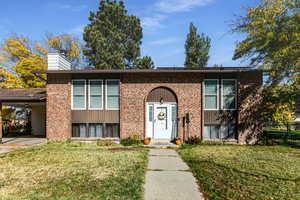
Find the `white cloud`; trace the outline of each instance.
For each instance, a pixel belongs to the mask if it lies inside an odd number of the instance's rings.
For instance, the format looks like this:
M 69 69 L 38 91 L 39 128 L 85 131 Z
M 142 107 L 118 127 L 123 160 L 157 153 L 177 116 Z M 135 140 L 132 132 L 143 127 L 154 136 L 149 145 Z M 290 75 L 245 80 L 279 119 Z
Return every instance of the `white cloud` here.
M 166 38 L 158 40 L 152 41 L 147 44 L 151 45 L 164 45 L 176 43 L 176 42 L 180 40 L 177 38 L 171 37 L 173 38 Z
M 153 15 L 155 16 L 148 17 L 144 17 L 141 19 L 141 23 L 143 27 L 143 28 L 150 29 L 155 29 L 163 27 L 164 26 L 160 23 L 167 17 L 163 15 Z
M 162 12 L 167 13 L 181 12 L 188 11 L 195 7 L 207 5 L 207 4 L 212 2 L 214 0 L 159 0 L 155 5 L 155 6 L 158 10 Z

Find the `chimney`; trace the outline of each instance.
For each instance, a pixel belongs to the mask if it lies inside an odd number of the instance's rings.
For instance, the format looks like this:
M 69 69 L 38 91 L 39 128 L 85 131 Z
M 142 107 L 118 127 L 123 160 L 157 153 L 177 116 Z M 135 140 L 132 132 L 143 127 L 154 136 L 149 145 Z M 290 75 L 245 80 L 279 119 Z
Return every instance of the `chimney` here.
M 48 70 L 71 70 L 71 64 L 69 60 L 62 55 L 58 53 L 49 53 L 48 56 Z

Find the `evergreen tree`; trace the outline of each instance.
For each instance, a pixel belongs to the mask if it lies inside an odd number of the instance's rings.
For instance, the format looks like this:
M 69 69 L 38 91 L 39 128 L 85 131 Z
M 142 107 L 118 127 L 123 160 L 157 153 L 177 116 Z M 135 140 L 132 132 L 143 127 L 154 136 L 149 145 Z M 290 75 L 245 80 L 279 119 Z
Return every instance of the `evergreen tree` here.
M 141 69 L 153 69 L 154 67 L 154 63 L 151 58 L 152 57 L 147 56 L 143 56 L 145 57 L 139 58 L 136 59 L 134 64 L 134 68 Z
M 140 50 L 141 40 L 143 36 L 140 20 L 138 17 L 132 15 L 128 15 L 123 1 L 101 0 L 100 3 L 99 10 L 95 12 L 91 12 L 89 18 L 90 23 L 85 28 L 83 37 L 86 43 L 84 53 L 89 63 L 98 69 L 119 69 L 134 68 L 136 59 L 140 57 Z
M 211 40 L 207 35 L 206 37 L 203 33 L 199 35 L 197 32 L 197 28 L 192 24 L 194 23 L 190 23 L 189 30 L 186 41 L 185 46 L 186 57 L 185 62 L 185 67 L 190 68 L 194 68 L 205 67 L 207 64 L 209 57 L 209 52 L 211 45 Z

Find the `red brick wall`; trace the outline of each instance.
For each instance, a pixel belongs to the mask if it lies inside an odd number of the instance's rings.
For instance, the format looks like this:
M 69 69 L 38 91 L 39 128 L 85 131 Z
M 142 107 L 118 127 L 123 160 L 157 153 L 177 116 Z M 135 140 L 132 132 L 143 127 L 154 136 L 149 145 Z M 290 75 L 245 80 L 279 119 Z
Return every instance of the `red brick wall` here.
M 190 135 L 196 135 L 201 137 L 203 121 L 202 114 L 202 83 L 204 75 L 199 73 L 185 73 L 151 74 L 122 74 L 120 78 L 120 135 L 122 139 L 133 133 L 139 133 L 143 138 L 145 134 L 145 111 L 146 99 L 150 91 L 158 87 L 166 87 L 172 90 L 176 94 L 178 101 L 178 116 L 180 119 L 178 126 L 178 133 L 181 138 L 186 132 L 186 127 L 183 127 L 183 118 L 188 111 L 190 114 L 191 122 L 189 128 Z M 238 126 L 238 143 L 254 143 L 257 139 L 257 135 L 261 132 L 262 124 L 260 118 L 260 104 L 262 99 L 260 91 L 262 80 L 261 72 L 255 72 L 239 73 L 237 76 L 233 74 L 232 76 L 236 77 L 238 81 L 238 108 L 239 110 L 237 122 Z M 52 75 L 48 77 L 47 94 L 47 138 L 50 140 L 65 140 L 71 138 L 71 125 L 72 121 L 71 110 L 71 77 L 67 75 L 62 76 Z
M 238 106 L 239 110 L 238 115 L 238 142 L 242 144 L 252 144 L 256 143 L 258 139 L 258 135 L 262 132 L 263 122 L 261 118 L 262 106 L 261 107 L 262 99 L 262 73 L 257 72 L 253 71 L 255 72 L 240 73 L 238 77 Z
M 201 95 L 202 79 L 200 74 L 184 74 L 185 78 L 181 74 L 177 74 L 150 74 L 144 75 L 138 74 L 124 74 L 121 79 L 120 92 L 121 105 L 120 110 L 120 134 L 122 138 L 127 137 L 133 133 L 140 133 L 144 138 L 145 132 L 145 112 L 146 98 L 150 91 L 158 87 L 166 87 L 172 90 L 177 95 L 178 103 L 178 116 L 180 119 L 178 127 L 178 133 L 181 138 L 184 133 L 183 122 L 183 118 L 187 112 L 189 112 L 191 121 L 189 128 L 190 135 L 196 135 L 200 136 L 201 130 Z
M 60 76 L 62 75 L 48 75 L 47 94 L 47 109 L 46 111 L 47 115 L 46 122 L 47 138 L 50 140 L 68 140 L 71 136 L 71 80 L 70 76 L 66 75 Z

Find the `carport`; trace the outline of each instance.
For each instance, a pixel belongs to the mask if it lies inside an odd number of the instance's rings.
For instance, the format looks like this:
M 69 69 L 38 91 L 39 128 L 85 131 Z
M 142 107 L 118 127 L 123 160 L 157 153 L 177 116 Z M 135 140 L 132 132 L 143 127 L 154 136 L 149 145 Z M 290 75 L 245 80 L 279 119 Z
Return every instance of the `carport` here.
M 30 116 L 31 128 L 30 132 L 30 136 L 35 137 L 46 137 L 46 88 L 33 88 L 11 89 L 1 88 L 0 91 L 0 143 L 2 143 L 3 133 L 3 119 L 2 121 L 3 108 L 4 106 L 21 107 L 25 107 L 31 110 Z

